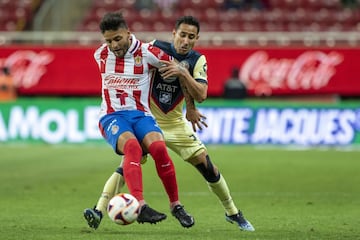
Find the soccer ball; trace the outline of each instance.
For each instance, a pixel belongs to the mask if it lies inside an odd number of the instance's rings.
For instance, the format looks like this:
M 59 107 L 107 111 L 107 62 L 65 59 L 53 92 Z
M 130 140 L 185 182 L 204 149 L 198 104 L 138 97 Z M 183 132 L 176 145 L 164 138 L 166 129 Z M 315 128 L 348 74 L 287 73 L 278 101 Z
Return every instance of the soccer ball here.
M 107 209 L 108 216 L 109 216 L 111 220 L 117 224 L 122 225 L 127 225 L 132 223 L 137 219 L 139 212 L 139 203 L 135 197 L 128 193 L 121 193 L 117 195 L 110 199 Z

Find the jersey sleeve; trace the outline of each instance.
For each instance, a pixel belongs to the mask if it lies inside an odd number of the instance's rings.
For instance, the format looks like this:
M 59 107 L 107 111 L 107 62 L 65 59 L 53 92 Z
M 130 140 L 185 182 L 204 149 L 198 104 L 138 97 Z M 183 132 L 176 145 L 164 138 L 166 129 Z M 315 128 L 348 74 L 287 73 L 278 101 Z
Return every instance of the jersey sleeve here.
M 162 66 L 162 63 L 159 61 L 162 60 L 169 61 L 173 60 L 173 57 L 165 53 L 164 51 L 157 47 L 152 45 L 153 44 L 146 44 L 147 50 L 149 57 L 148 61 L 150 65 L 154 66 L 154 67 L 158 68 Z
M 203 54 L 202 56 L 200 56 L 196 63 L 194 67 L 193 74 L 194 79 L 199 82 L 208 83 L 207 76 L 207 63 L 206 58 Z
M 106 44 L 102 44 L 99 48 L 95 50 L 94 55 L 93 55 L 95 60 L 99 66 L 100 68 L 100 61 L 101 63 L 100 56 L 101 58 L 101 53 L 104 49 L 105 47 L 106 49 Z
M 98 48 L 94 53 L 94 58 L 98 65 L 99 65 L 100 61 L 100 50 L 99 49 L 101 48 Z

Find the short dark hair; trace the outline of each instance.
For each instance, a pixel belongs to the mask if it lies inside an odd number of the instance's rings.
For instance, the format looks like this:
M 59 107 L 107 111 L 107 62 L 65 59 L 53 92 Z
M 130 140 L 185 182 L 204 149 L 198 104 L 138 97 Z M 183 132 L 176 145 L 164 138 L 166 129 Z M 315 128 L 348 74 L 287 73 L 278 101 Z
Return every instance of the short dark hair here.
M 126 21 L 123 17 L 122 13 L 120 12 L 109 12 L 104 15 L 99 25 L 101 32 L 103 33 L 108 30 L 113 30 L 115 31 L 119 29 L 120 28 L 128 29 L 128 27 Z
M 177 30 L 178 29 L 180 25 L 184 23 L 185 24 L 192 25 L 196 27 L 197 27 L 197 33 L 201 32 L 200 31 L 200 26 L 199 22 L 195 17 L 191 16 L 183 16 L 179 18 L 176 22 L 175 26 L 175 30 Z

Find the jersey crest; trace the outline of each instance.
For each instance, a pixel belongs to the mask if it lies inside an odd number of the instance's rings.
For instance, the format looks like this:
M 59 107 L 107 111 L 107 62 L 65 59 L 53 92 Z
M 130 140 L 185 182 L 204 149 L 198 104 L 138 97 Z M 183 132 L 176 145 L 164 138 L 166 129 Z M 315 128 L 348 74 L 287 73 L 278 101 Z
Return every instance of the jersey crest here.
M 135 66 L 139 67 L 140 66 L 142 65 L 142 57 L 138 55 L 139 56 L 135 56 L 134 58 L 134 62 Z

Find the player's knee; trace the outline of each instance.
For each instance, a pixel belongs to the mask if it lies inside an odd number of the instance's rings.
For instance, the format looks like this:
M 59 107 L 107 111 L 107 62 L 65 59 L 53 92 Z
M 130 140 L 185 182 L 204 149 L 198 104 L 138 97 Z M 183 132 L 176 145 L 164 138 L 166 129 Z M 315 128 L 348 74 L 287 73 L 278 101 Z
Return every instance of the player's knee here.
M 163 157 L 168 155 L 167 149 L 164 141 L 155 141 L 150 145 L 148 149 L 150 153 L 151 156 L 155 159 L 162 159 Z
M 128 139 L 124 145 L 124 149 L 123 151 L 126 156 L 126 154 L 137 155 L 135 156 L 141 158 L 142 154 L 142 149 L 139 143 L 136 139 Z
M 198 164 L 195 166 L 198 170 L 208 182 L 212 183 L 216 182 L 220 179 L 220 175 L 218 171 L 214 166 L 211 161 L 208 155 L 206 155 L 206 163 L 207 164 L 203 163 Z

